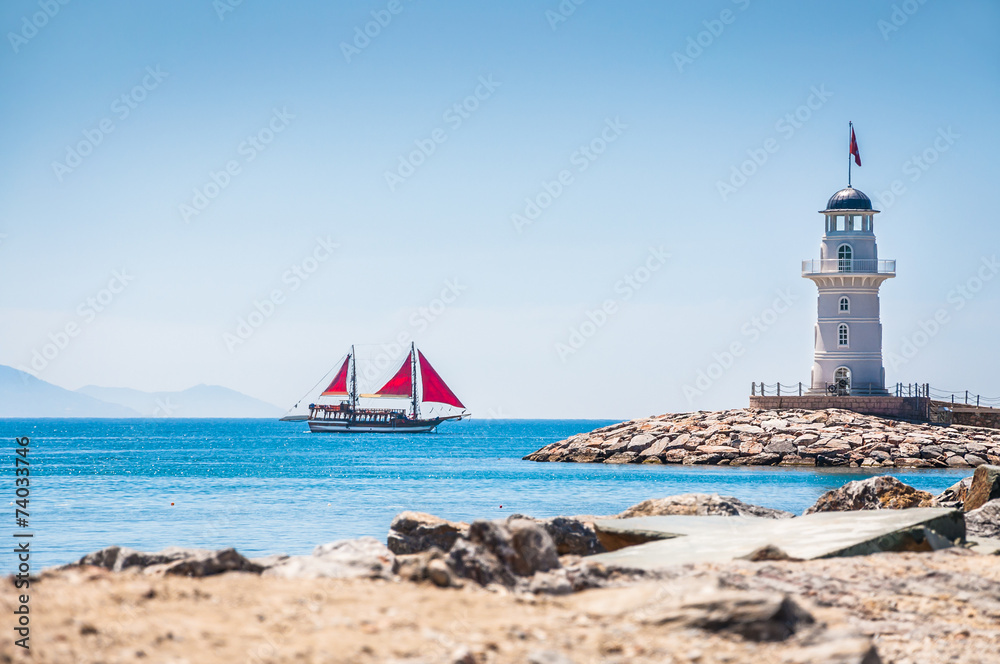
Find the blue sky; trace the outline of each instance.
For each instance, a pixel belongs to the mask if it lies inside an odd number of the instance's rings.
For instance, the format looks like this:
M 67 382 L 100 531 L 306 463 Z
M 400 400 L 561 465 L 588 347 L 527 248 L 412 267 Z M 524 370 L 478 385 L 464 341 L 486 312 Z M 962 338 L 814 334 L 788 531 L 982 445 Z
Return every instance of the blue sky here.
M 991 265 L 1000 243 L 994 208 L 1000 92 L 1000 7 L 990 2 L 601 2 L 555 2 L 428 2 L 274 3 L 197 0 L 95 3 L 11 0 L 0 9 L 3 155 L 0 167 L 0 363 L 26 367 L 52 343 L 38 377 L 72 389 L 89 384 L 169 391 L 201 383 L 222 384 L 283 406 L 293 402 L 354 343 L 380 344 L 409 334 L 476 415 L 516 417 L 621 417 L 745 405 L 750 381 L 807 381 L 811 362 L 816 287 L 800 276 L 800 260 L 818 257 L 824 202 L 846 183 L 847 122 L 854 121 L 864 165 L 854 171 L 854 184 L 877 200 L 880 256 L 898 259 L 898 277 L 882 286 L 882 311 L 888 379 L 1000 395 L 996 378 L 1000 283 Z M 745 351 L 697 396 L 684 391 L 737 341 Z M 921 325 L 943 308 L 949 319 L 924 340 Z M 745 183 L 732 173 L 756 153 Z M 530 224 L 518 223 L 533 203 L 544 207 Z M 366 27 L 375 37 L 345 50 Z M 768 313 L 778 299 L 791 305 L 775 317 Z M 256 310 L 252 335 L 237 335 Z M 903 354 L 916 333 L 920 348 Z

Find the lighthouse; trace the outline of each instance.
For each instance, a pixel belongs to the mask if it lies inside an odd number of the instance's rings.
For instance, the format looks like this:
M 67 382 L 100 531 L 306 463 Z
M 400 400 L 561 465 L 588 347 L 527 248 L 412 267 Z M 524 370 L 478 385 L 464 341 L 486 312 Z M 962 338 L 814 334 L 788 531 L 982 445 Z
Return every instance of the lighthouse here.
M 822 240 L 819 260 L 803 260 L 802 276 L 813 281 L 818 289 L 817 321 L 814 333 L 814 357 L 809 394 L 825 394 L 886 395 L 882 348 L 882 329 L 880 318 L 879 288 L 884 281 L 895 276 L 895 260 L 879 260 L 874 227 L 875 210 L 869 197 L 859 190 L 849 186 L 834 194 L 820 213 L 824 219 L 825 231 Z

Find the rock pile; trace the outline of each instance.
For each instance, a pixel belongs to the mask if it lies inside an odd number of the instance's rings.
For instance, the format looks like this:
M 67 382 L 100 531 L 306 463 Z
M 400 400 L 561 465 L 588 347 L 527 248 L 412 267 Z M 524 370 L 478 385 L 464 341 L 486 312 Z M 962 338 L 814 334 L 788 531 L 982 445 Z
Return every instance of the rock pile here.
M 966 426 L 946 426 L 900 421 L 835 409 L 818 411 L 737 409 L 728 411 L 668 414 L 611 425 L 554 443 L 526 456 L 524 460 L 622 464 L 631 463 L 678 464 L 949 468 L 966 468 L 989 464 L 1000 465 L 1000 431 Z

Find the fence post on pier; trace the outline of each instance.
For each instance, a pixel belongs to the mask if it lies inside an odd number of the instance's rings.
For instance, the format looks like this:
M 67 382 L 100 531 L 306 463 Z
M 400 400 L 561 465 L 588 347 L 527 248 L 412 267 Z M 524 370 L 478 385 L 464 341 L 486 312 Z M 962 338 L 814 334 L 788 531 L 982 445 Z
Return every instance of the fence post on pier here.
M 798 387 L 798 395 L 801 396 L 802 396 L 802 384 L 803 383 L 799 382 Z
M 978 408 L 980 405 L 980 396 L 982 395 L 977 395 L 976 398 L 976 407 Z
M 968 402 L 968 397 L 969 393 L 967 389 L 965 392 L 965 403 L 967 406 Z
M 951 401 L 953 405 L 955 403 L 954 394 L 953 392 L 951 395 Z
M 756 383 L 754 382 L 752 382 L 751 391 L 751 396 L 755 396 L 756 394 Z
M 777 390 L 776 394 L 779 398 L 781 396 L 781 392 L 780 391 L 781 387 L 780 380 L 777 384 Z

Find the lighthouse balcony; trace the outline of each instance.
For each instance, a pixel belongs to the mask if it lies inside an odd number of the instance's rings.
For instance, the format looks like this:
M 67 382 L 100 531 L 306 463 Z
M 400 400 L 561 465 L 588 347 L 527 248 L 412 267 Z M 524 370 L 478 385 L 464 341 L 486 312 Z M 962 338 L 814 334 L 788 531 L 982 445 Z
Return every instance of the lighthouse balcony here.
M 862 259 L 815 259 L 802 261 L 802 276 L 828 274 L 847 273 L 860 274 L 875 274 L 891 276 L 895 276 L 896 268 L 896 260 Z

